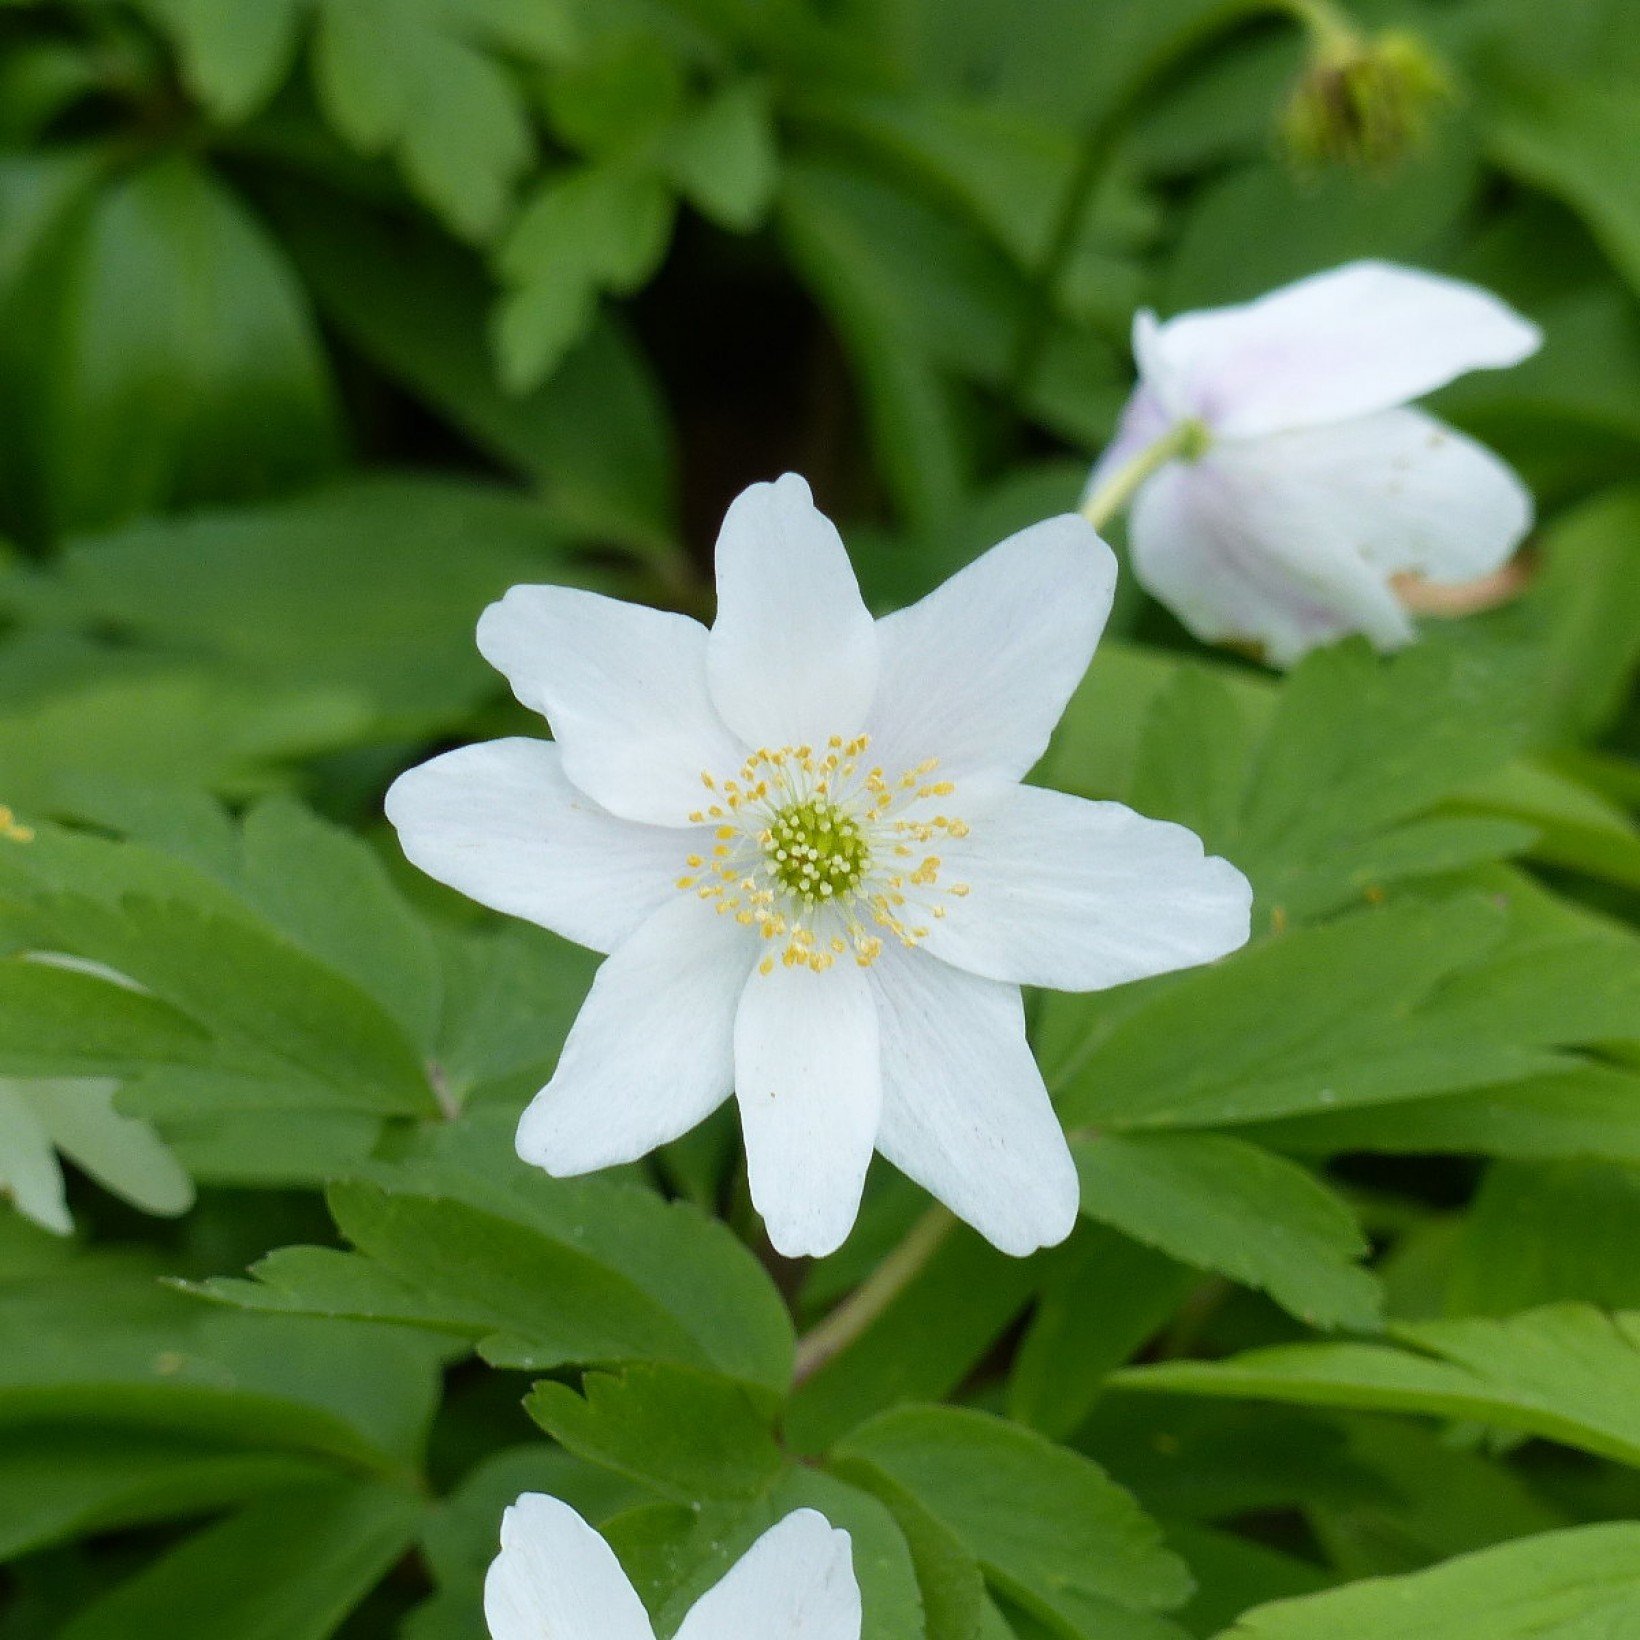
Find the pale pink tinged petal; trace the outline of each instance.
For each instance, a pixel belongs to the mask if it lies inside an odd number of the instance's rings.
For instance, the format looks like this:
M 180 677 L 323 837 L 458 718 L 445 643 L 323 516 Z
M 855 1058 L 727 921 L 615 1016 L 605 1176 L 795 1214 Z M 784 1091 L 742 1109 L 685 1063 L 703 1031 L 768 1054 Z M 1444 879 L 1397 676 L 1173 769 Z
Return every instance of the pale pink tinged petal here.
M 1166 380 L 1170 403 L 1179 413 L 1200 417 L 1221 437 L 1246 437 L 1376 413 L 1420 397 L 1472 370 L 1512 366 L 1533 353 L 1542 342 L 1539 330 L 1490 292 L 1460 281 L 1379 262 L 1358 262 L 1298 281 L 1246 304 L 1182 315 L 1161 326 L 1151 346 L 1152 370 Z
M 504 1512 L 501 1530 L 501 1550 L 488 1569 L 484 1590 L 484 1614 L 493 1640 L 654 1640 L 653 1630 L 642 1604 L 612 1551 L 600 1536 L 569 1506 L 544 1494 L 526 1493 Z
M 1066 1140 L 1027 1042 L 1019 987 L 973 975 L 948 966 L 924 951 L 890 946 L 868 971 L 878 1003 L 885 1101 L 877 1146 L 890 1161 L 1008 1255 L 1023 1256 L 1066 1239 L 1075 1224 L 1079 1207 L 1079 1183 Z
M 1339 536 L 1336 509 L 1328 497 L 1286 484 L 1262 462 L 1259 442 L 1215 447 L 1200 462 L 1171 464 L 1146 483 L 1137 496 L 1128 527 L 1135 577 L 1203 641 L 1240 640 L 1259 643 L 1272 664 L 1290 665 L 1308 651 L 1352 631 L 1365 633 L 1380 649 L 1394 649 L 1414 637 L 1410 619 L 1390 589 L 1385 574 Z
M 672 886 L 697 838 L 694 831 L 642 825 L 614 817 L 568 781 L 555 743 L 518 738 L 474 745 L 444 754 L 402 774 L 387 793 L 385 808 L 407 858 L 427 874 L 486 906 L 531 921 L 598 951 L 612 951 L 676 891 Z
M 1152 386 L 1142 380 L 1126 403 L 1114 437 L 1096 462 L 1082 496 L 1083 504 L 1108 481 L 1128 466 L 1133 460 L 1170 431 L 1175 421 Z
M 849 1533 L 831 1527 L 824 1517 L 811 1509 L 793 1512 L 759 1538 L 722 1580 L 695 1603 L 677 1632 L 675 1640 L 859 1640 L 862 1624 L 862 1601 L 853 1568 Z
M 602 964 L 571 1031 L 552 1079 L 523 1113 L 515 1143 L 520 1158 L 556 1176 L 571 1176 L 634 1160 L 692 1129 L 730 1095 L 733 1078 L 734 1019 L 739 996 L 758 952 L 754 934 L 686 892 L 678 892 Z
M 833 734 L 852 736 L 862 728 L 877 685 L 877 650 L 874 629 L 841 538 L 832 523 L 815 508 L 807 483 L 789 473 L 775 482 L 751 485 L 728 509 L 716 546 L 718 613 L 709 637 L 707 667 L 712 696 L 725 722 L 752 746 L 821 745 Z
M 717 716 L 706 684 L 706 630 L 689 618 L 561 586 L 517 586 L 485 611 L 478 626 L 478 645 L 487 660 L 506 675 L 521 703 L 546 716 L 562 749 L 566 776 L 610 811 L 627 819 L 662 825 L 682 825 L 709 801 L 701 774 L 719 776 L 737 770 L 746 752 Z
M 941 960 L 992 979 L 1073 991 L 1094 990 L 1211 961 L 1245 944 L 1250 932 L 1251 889 L 1245 877 L 1225 860 L 1205 856 L 1199 838 L 1185 827 L 1144 818 L 1118 803 L 1089 801 L 1056 791 L 1021 786 L 1008 805 L 990 813 L 966 837 L 945 843 L 939 884 L 965 883 L 967 895 L 949 899 L 946 917 L 930 922 L 925 948 Z
M 877 625 L 883 670 L 871 721 L 870 763 L 881 765 L 891 781 L 931 757 L 939 758 L 939 776 L 1000 776 L 1017 780 L 1040 758 L 1069 698 L 1085 674 L 1109 613 L 1116 580 L 1115 556 L 1085 520 L 1074 514 L 1048 519 L 1006 539 L 913 606 L 886 617 Z
M 1307 491 L 1306 520 L 1325 511 L 1333 536 L 1354 546 L 1366 561 L 1387 572 L 1415 570 L 1437 581 L 1463 581 L 1491 573 L 1509 558 L 1533 525 L 1533 497 L 1515 472 L 1484 446 L 1419 410 L 1404 409 L 1337 425 L 1272 436 L 1246 455 L 1271 473 L 1270 486 Z
M 771 973 L 754 972 L 745 985 L 734 1027 L 734 1073 L 743 1128 L 751 1195 L 775 1248 L 787 1257 L 824 1255 L 842 1245 L 855 1221 L 879 1123 L 882 1094 L 876 1011 L 863 971 L 847 957 L 822 973 L 776 961 Z

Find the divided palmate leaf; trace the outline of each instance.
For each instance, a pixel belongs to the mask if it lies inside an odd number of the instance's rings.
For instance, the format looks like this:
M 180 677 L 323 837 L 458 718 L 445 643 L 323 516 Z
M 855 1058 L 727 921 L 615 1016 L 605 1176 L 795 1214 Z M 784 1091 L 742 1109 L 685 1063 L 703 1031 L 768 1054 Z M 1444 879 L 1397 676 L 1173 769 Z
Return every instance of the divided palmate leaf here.
M 1349 1206 L 1303 1168 L 1239 1138 L 1208 1134 L 1135 1133 L 1083 1137 L 1073 1144 L 1082 1186 L 1082 1212 L 1186 1263 L 1212 1269 L 1262 1289 L 1300 1319 L 1314 1326 L 1373 1329 L 1379 1324 L 1380 1298 L 1376 1279 L 1358 1265 L 1369 1246 Z
M 770 1389 L 783 1391 L 791 1370 L 792 1330 L 785 1306 L 764 1271 L 730 1232 L 685 1203 L 667 1203 L 641 1187 L 600 1179 L 555 1181 L 519 1162 L 512 1153 L 511 1125 L 474 1116 L 426 1136 L 405 1161 L 370 1165 L 329 1191 L 333 1214 L 355 1252 L 298 1246 L 272 1253 L 255 1268 L 255 1281 L 216 1280 L 205 1284 L 209 1295 L 252 1308 L 368 1318 L 433 1328 L 472 1340 L 491 1364 L 528 1370 L 649 1360 L 709 1369 Z
M 1640 1467 L 1640 1314 L 1608 1315 L 1586 1304 L 1562 1303 L 1495 1320 L 1484 1318 L 1402 1323 L 1390 1329 L 1402 1347 L 1370 1344 L 1294 1344 L 1254 1350 L 1221 1362 L 1180 1362 L 1128 1369 L 1116 1381 L 1129 1388 L 1406 1412 L 1475 1420 L 1557 1441 Z
M 1486 1549 L 1407 1576 L 1366 1581 L 1250 1611 L 1221 1640 L 1404 1640 L 1408 1635 L 1438 1635 L 1443 1640 L 1627 1640 L 1635 1633 L 1640 1601 L 1640 1528 L 1631 1522 L 1612 1522 L 1545 1534 Z
M 1427 1098 L 1571 1069 L 1569 1047 L 1626 1036 L 1640 1017 L 1640 944 L 1624 931 L 1556 904 L 1521 878 L 1501 877 L 1495 895 L 1397 903 L 1265 940 L 1225 963 L 1093 999 L 1049 1002 L 1039 1050 L 1069 1127 L 1194 1127 L 1247 1122 Z
M 1063 1632 L 1095 1638 L 1125 1613 L 1145 1614 L 1168 1610 L 1185 1600 L 1192 1584 L 1184 1564 L 1163 1547 L 1157 1525 L 1092 1461 L 999 1418 L 956 1408 L 906 1407 L 879 1416 L 855 1430 L 838 1446 L 833 1460 L 841 1474 L 883 1497 L 891 1507 L 902 1492 L 982 1565 L 989 1580 L 1003 1593 Z

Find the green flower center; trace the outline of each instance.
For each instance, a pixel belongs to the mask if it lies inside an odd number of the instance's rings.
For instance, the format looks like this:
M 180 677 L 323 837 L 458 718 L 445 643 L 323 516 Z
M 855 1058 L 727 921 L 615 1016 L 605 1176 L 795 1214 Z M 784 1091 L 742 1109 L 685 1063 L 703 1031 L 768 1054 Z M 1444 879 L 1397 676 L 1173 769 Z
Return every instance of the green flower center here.
M 762 844 L 771 873 L 784 889 L 809 904 L 844 896 L 860 885 L 870 865 L 870 847 L 858 823 L 826 798 L 810 798 L 779 809 Z

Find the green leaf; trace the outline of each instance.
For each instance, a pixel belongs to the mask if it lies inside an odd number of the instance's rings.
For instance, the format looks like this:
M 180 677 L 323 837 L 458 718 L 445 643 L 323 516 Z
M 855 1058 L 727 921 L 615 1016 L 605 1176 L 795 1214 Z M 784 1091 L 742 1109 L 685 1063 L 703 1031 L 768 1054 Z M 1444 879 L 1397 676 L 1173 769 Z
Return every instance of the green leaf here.
M 366 700 L 350 689 L 280 685 L 258 687 L 194 666 L 123 679 L 116 676 L 70 688 L 0 713 L 0 764 L 5 770 L 7 797 L 16 805 L 38 811 L 73 814 L 136 790 L 207 790 L 238 796 L 267 791 L 291 780 L 290 761 L 353 746 L 380 731 Z
M 1613 1249 L 1630 1245 L 1640 1231 L 1640 1168 L 1600 1162 L 1570 1161 L 1548 1164 L 1502 1163 L 1491 1168 L 1463 1220 L 1446 1299 L 1452 1313 L 1500 1316 L 1557 1300 L 1578 1299 L 1612 1310 L 1640 1309 L 1640 1271 L 1612 1255 Z
M 588 1373 L 578 1395 L 567 1386 L 550 1382 L 538 1383 L 525 1403 L 527 1411 L 555 1440 L 582 1459 L 614 1471 L 676 1501 L 692 1505 L 706 1499 L 751 1498 L 766 1490 L 782 1470 L 783 1460 L 770 1428 L 767 1405 L 760 1407 L 744 1384 L 703 1372 L 652 1363 L 638 1363 L 616 1374 Z
M 87 623 L 114 623 L 137 638 L 209 655 L 233 676 L 253 682 L 363 693 L 385 720 L 415 728 L 463 714 L 498 688 L 498 681 L 473 647 L 472 628 L 484 606 L 516 582 L 576 579 L 565 565 L 562 536 L 539 504 L 492 486 L 420 478 L 354 481 L 276 506 L 222 510 L 138 526 L 74 545 L 63 570 L 76 614 Z
M 1199 827 L 1209 848 L 1234 860 L 1252 879 L 1264 918 L 1281 921 L 1319 916 L 1409 876 L 1434 874 L 1523 849 L 1532 837 L 1518 827 L 1428 816 L 1435 804 L 1504 765 L 1528 735 L 1532 713 L 1526 665 L 1455 647 L 1424 644 L 1386 663 L 1359 642 L 1317 651 L 1284 680 L 1267 733 L 1254 751 L 1246 722 L 1225 685 L 1201 672 L 1185 670 L 1154 707 L 1132 796 L 1137 808 Z
M 1207 1126 L 1434 1097 L 1570 1068 L 1562 1047 L 1626 1035 L 1640 1007 L 1640 945 L 1624 932 L 1556 905 L 1519 878 L 1500 879 L 1497 897 L 1402 903 L 1265 940 L 1223 964 L 1076 1004 L 1053 1001 L 1038 1050 L 1071 1127 Z
M 223 1313 L 160 1287 L 155 1266 L 139 1258 L 81 1257 L 60 1271 L 44 1272 L 0 1295 L 0 1425 L 8 1431 L 65 1426 L 162 1434 L 186 1447 L 280 1455 L 338 1470 L 404 1479 L 418 1460 L 437 1392 L 438 1352 L 426 1337 L 356 1324 Z
M 981 1563 L 987 1575 L 1008 1597 L 1072 1634 L 1099 1635 L 1101 1616 L 1110 1606 L 1143 1612 L 1165 1610 L 1184 1601 L 1192 1587 L 1187 1569 L 1162 1546 L 1160 1530 L 1094 1462 L 1001 1419 L 952 1408 L 908 1407 L 884 1414 L 854 1431 L 836 1450 L 848 1474 L 878 1473 L 907 1492 Z
M 175 1008 L 107 978 L 33 960 L 0 958 L 0 1073 L 23 1077 L 134 1072 L 149 1062 L 204 1064 L 210 1057 L 209 1035 Z
M 1454 1443 L 1449 1431 L 1396 1418 L 1357 1414 L 1341 1420 L 1349 1443 L 1344 1463 L 1364 1467 L 1380 1484 L 1351 1498 L 1334 1487 L 1333 1495 L 1319 1497 L 1306 1511 L 1331 1563 L 1346 1578 L 1413 1571 L 1453 1555 L 1568 1525 L 1568 1516 L 1532 1489 L 1526 1476 L 1506 1458 Z M 1256 1418 L 1265 1409 L 1243 1409 Z
M 1399 1411 L 1476 1420 L 1554 1440 L 1635 1465 L 1640 1459 L 1640 1315 L 1608 1316 L 1584 1304 L 1564 1303 L 1529 1311 L 1503 1320 L 1475 1319 L 1401 1323 L 1390 1330 L 1405 1345 L 1299 1344 L 1251 1351 L 1219 1363 L 1172 1363 L 1123 1371 L 1117 1380 L 1127 1388 L 1248 1397 L 1305 1404 Z
M 1592 1064 L 1491 1088 L 1390 1106 L 1302 1116 L 1242 1129 L 1245 1135 L 1281 1148 L 1302 1152 L 1332 1154 L 1351 1151 L 1430 1155 L 1467 1153 L 1541 1160 L 1591 1158 L 1640 1162 L 1640 1076 L 1620 1068 Z
M 211 1037 L 210 1066 L 298 1093 L 297 1103 L 338 1104 L 382 1113 L 429 1114 L 436 1109 L 422 1064 L 397 1026 L 365 992 L 267 928 L 190 903 L 130 896 L 114 904 L 65 894 L 43 894 L 12 914 L 50 947 L 105 965 L 197 1023 Z M 78 994 L 96 1010 L 108 1003 L 106 984 L 100 992 Z M 122 1001 L 115 1006 L 122 1017 L 129 1009 Z M 185 1062 L 199 1065 L 197 1052 Z
M 1546 734 L 1583 740 L 1600 733 L 1618 717 L 1640 662 L 1640 493 L 1631 488 L 1607 492 L 1557 519 L 1540 541 L 1542 570 L 1532 598 L 1547 611 L 1547 675 L 1540 708 Z
M 329 378 L 303 297 L 274 243 L 234 199 L 190 159 L 170 158 L 140 169 L 102 194 L 89 212 L 60 275 L 58 341 L 44 385 L 51 515 L 61 528 L 112 523 L 167 506 L 257 496 L 313 479 L 332 467 L 338 444 Z
M 86 1609 L 63 1632 L 63 1640 L 122 1640 L 136 1633 L 162 1633 L 190 1640 L 325 1640 L 403 1553 L 413 1539 L 425 1504 L 416 1494 L 376 1483 L 337 1483 L 267 1498 L 195 1536 Z
M 495 332 L 504 383 L 519 394 L 539 387 L 590 328 L 600 291 L 629 292 L 643 283 L 657 266 L 672 232 L 673 200 L 664 183 L 647 168 L 612 163 L 593 165 L 547 179 L 524 206 L 502 249 L 499 268 L 510 289 L 498 312 Z
M 308 1459 L 183 1438 L 176 1433 L 45 1424 L 34 1430 L 8 1429 L 0 1465 L 0 1562 L 56 1543 L 134 1525 L 194 1516 L 323 1477 L 324 1470 Z
M 367 1317 L 438 1328 L 474 1339 L 492 1364 L 526 1369 L 652 1359 L 714 1370 L 777 1390 L 789 1378 L 793 1341 L 788 1313 L 764 1271 L 727 1230 L 684 1203 L 666 1203 L 643 1189 L 599 1179 L 555 1181 L 516 1161 L 510 1127 L 468 1118 L 426 1138 L 416 1159 L 370 1168 L 367 1178 L 334 1186 L 329 1197 L 340 1227 L 359 1251 L 350 1255 L 319 1249 L 285 1249 L 256 1268 L 257 1282 L 212 1281 L 205 1292 L 248 1307 Z
M 392 150 L 417 194 L 457 232 L 473 240 L 489 239 L 502 223 L 514 191 L 534 156 L 532 136 L 519 85 L 501 62 L 468 39 L 461 10 L 422 0 L 321 0 L 315 51 L 315 88 L 328 121 L 352 145 L 367 155 Z
M 1640 1526 L 1616 1521 L 1547 1534 L 1470 1554 L 1404 1577 L 1363 1582 L 1254 1610 L 1224 1634 L 1223 1640 L 1326 1640 L 1345 1634 L 1352 1640 L 1401 1640 L 1410 1633 L 1440 1635 L 1445 1640 L 1618 1640 L 1630 1630 L 1640 1593 Z
M 1369 1247 L 1350 1208 L 1304 1169 L 1243 1140 L 1219 1135 L 1137 1134 L 1082 1138 L 1073 1147 L 1081 1180 L 1083 1212 L 1191 1265 L 1216 1270 L 1264 1290 L 1297 1317 L 1314 1326 L 1373 1330 L 1379 1323 L 1381 1302 L 1376 1280 L 1357 1263 Z
M 288 246 L 323 312 L 376 366 L 423 399 L 439 415 L 497 459 L 541 486 L 553 513 L 567 528 L 618 541 L 660 561 L 674 557 L 673 455 L 668 409 L 643 353 L 607 316 L 596 323 L 545 385 L 524 397 L 503 391 L 490 365 L 487 330 L 492 292 L 479 260 L 421 224 L 393 220 L 356 203 L 304 190 L 278 195 L 276 215 Z M 397 276 L 405 264 L 417 269 L 413 284 Z
M 1052 1269 L 1043 1283 L 1009 1378 L 1008 1415 L 1050 1438 L 1064 1441 L 1079 1427 L 1101 1393 L 1107 1373 L 1126 1361 L 1165 1322 L 1198 1279 L 1192 1272 L 1128 1238 L 1086 1220 L 1064 1249 L 1051 1255 Z
M 1640 105 L 1631 88 L 1542 76 L 1533 84 L 1513 88 L 1492 133 L 1499 160 L 1524 181 L 1555 194 L 1578 212 L 1634 291 L 1640 291 L 1640 186 L 1629 168 L 1612 161 L 1640 114 Z
M 183 75 L 191 91 L 219 117 L 234 123 L 260 111 L 286 79 L 294 66 L 306 0 L 146 0 L 175 37 L 182 56 Z
M 669 174 L 692 204 L 718 224 L 733 231 L 748 232 L 760 224 L 773 204 L 777 181 L 778 161 L 768 91 L 757 82 L 745 81 L 727 87 L 679 122 L 664 144 L 663 158 Z
M 292 800 L 276 799 L 261 803 L 246 816 L 242 831 L 244 890 L 247 898 L 271 923 L 374 999 L 415 1045 L 430 1049 L 439 1023 L 444 987 L 438 951 L 428 925 L 412 912 L 391 883 L 377 855 L 361 839 L 321 821 Z

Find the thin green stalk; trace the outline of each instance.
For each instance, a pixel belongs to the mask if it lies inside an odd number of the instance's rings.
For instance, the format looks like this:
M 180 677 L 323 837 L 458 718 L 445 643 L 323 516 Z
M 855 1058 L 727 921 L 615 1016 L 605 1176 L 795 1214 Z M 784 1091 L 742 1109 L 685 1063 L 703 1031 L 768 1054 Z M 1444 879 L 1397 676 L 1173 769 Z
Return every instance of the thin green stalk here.
M 905 1239 L 869 1278 L 798 1342 L 793 1382 L 802 1384 L 862 1335 L 891 1305 L 925 1267 L 959 1223 L 944 1207 L 935 1205 L 916 1223 Z
M 1177 424 L 1113 473 L 1083 503 L 1079 511 L 1096 529 L 1102 531 L 1128 504 L 1144 482 L 1173 459 L 1197 459 L 1206 449 L 1208 434 L 1204 424 L 1194 419 L 1187 419 Z

